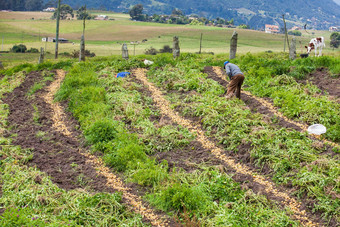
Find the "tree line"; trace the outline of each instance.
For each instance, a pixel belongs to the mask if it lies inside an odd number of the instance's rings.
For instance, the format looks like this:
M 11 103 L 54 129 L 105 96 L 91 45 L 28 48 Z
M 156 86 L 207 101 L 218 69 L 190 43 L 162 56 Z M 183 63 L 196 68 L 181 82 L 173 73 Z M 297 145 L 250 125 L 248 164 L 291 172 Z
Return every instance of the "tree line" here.
M 218 26 L 222 27 L 224 25 L 233 25 L 234 23 L 234 19 L 229 20 L 218 17 L 218 18 L 210 20 L 204 17 L 200 17 L 197 15 L 193 14 L 190 16 L 186 16 L 181 10 L 177 9 L 173 9 L 171 15 L 162 15 L 154 14 L 151 16 L 147 15 L 149 14 L 144 14 L 143 11 L 144 8 L 142 4 L 138 4 L 134 6 L 129 10 L 129 14 L 132 20 L 141 21 L 161 23 L 174 24 L 183 24 L 202 25 L 206 25 L 210 24 L 214 26 Z
M 43 9 L 44 5 L 43 0 L 0 0 L 0 9 L 3 10 L 23 11 L 39 11 Z
M 3 10 L 24 11 L 39 11 L 47 7 L 55 6 L 55 1 L 50 1 L 46 4 L 44 6 L 43 1 L 43 0 L 0 0 L 0 9 Z M 94 17 L 88 12 L 86 10 L 84 6 L 80 7 L 75 13 L 71 6 L 70 6 L 66 4 L 62 4 L 60 10 L 60 19 L 63 20 L 67 19 L 67 17 L 72 17 L 72 19 L 75 15 L 77 19 L 81 20 L 85 18 L 88 19 L 93 19 Z M 56 19 L 56 13 L 58 12 L 54 12 L 52 19 Z

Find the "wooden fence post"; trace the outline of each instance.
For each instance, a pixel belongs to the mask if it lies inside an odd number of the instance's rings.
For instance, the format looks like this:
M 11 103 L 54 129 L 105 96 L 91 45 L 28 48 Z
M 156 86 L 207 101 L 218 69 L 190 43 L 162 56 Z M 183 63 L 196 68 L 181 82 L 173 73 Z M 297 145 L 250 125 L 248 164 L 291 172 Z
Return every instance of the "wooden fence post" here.
M 200 41 L 200 45 L 199 54 L 203 53 L 201 52 L 202 46 L 202 41 L 203 33 L 201 33 Z
M 59 58 L 58 57 L 58 53 L 59 39 L 59 31 L 60 15 L 60 10 L 61 6 L 60 4 L 61 0 L 58 0 L 57 18 L 56 19 L 56 38 L 55 53 L 55 59 Z
M 82 35 L 81 38 L 80 48 L 79 57 L 79 62 L 81 61 L 85 61 L 85 44 L 84 35 Z
M 44 48 L 42 47 L 41 46 L 40 53 L 38 64 L 40 64 L 44 62 Z
M 284 13 L 282 16 L 283 17 L 284 27 L 285 36 L 284 47 L 284 53 L 285 51 L 286 44 L 285 43 L 287 40 L 288 48 L 290 48 L 289 40 L 287 31 L 286 22 L 284 17 Z

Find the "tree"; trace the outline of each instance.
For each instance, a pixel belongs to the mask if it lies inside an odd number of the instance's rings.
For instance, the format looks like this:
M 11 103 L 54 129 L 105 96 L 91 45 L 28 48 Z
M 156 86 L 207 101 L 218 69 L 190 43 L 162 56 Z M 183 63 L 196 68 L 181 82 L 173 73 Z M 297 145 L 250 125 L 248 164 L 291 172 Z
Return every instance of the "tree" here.
M 152 21 L 156 22 L 160 22 L 161 21 L 161 17 L 159 15 L 155 14 L 151 17 L 153 18 Z
M 303 34 L 299 31 L 289 31 L 288 34 L 291 35 L 297 36 L 301 36 Z
M 330 36 L 331 41 L 333 39 L 337 40 L 340 40 L 340 33 L 338 32 L 333 32 Z
M 56 0 L 50 0 L 46 2 L 44 6 L 44 8 L 53 7 L 57 7 L 57 3 Z
M 134 20 L 142 20 L 140 19 L 144 18 L 142 12 L 143 14 L 143 6 L 142 4 L 138 4 L 134 6 L 133 6 L 131 10 L 130 9 L 129 14 L 133 21 Z
M 69 5 L 64 4 L 60 6 L 60 19 L 63 20 L 68 19 L 66 18 L 70 15 L 73 19 L 74 15 L 73 10 Z M 52 19 L 56 19 L 57 15 L 57 11 L 55 11 L 52 17 Z
M 24 11 L 25 9 L 25 0 L 12 0 L 11 3 L 12 1 L 11 9 L 15 11 Z
M 25 45 L 21 44 L 17 45 L 14 45 L 11 49 L 12 52 L 17 53 L 25 53 L 27 49 L 27 47 Z
M 238 28 L 243 29 L 249 29 L 250 28 L 249 25 L 242 24 L 238 26 Z
M 330 37 L 331 41 L 330 42 L 330 46 L 334 48 L 338 48 L 340 45 L 340 33 L 338 32 L 333 32 Z
M 42 9 L 43 7 L 43 0 L 26 0 L 25 5 L 26 10 L 29 11 L 38 11 Z
M 77 10 L 76 17 L 79 20 L 87 19 L 88 20 L 93 19 L 93 15 L 92 17 L 88 11 L 86 11 L 86 7 L 84 6 L 83 6 L 81 7 Z
M 183 16 L 184 16 L 183 12 L 182 11 L 178 9 L 174 9 L 172 12 L 172 15 Z
M 11 9 L 11 2 L 10 2 L 7 0 L 0 0 L 0 9 L 5 10 Z

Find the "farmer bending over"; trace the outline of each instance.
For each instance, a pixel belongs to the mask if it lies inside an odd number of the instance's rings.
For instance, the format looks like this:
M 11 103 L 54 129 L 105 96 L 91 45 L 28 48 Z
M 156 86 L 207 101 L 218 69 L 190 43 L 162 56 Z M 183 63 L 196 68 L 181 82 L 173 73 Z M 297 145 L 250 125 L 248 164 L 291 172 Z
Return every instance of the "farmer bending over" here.
M 241 86 L 242 86 L 245 77 L 238 66 L 229 62 L 230 61 L 225 61 L 224 63 L 224 67 L 228 76 L 230 80 L 230 82 L 228 85 L 227 89 L 227 93 L 226 98 L 229 99 L 234 95 L 235 89 L 236 91 L 236 97 L 240 99 Z

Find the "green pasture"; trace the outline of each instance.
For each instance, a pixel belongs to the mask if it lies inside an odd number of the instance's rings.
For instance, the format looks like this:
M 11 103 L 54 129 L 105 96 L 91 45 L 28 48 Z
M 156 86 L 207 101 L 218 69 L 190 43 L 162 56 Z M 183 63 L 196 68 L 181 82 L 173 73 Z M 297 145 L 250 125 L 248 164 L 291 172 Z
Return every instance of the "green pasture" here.
M 120 55 L 122 44 L 127 42 L 130 55 L 139 55 L 144 53 L 146 49 L 154 48 L 159 50 L 165 45 L 172 47 L 172 40 L 174 36 L 179 36 L 181 52 L 187 52 L 194 53 L 199 51 L 201 33 L 203 35 L 201 52 L 213 52 L 214 54 L 229 53 L 230 39 L 233 31 L 237 31 L 239 35 L 238 46 L 238 54 L 266 52 L 264 51 L 281 52 L 284 50 L 284 36 L 281 34 L 267 34 L 261 31 L 201 26 L 179 25 L 139 22 L 129 20 L 129 15 L 110 12 L 96 11 L 90 11 L 94 14 L 103 14 L 108 15 L 111 20 L 105 21 L 101 21 L 91 20 L 86 22 L 86 30 L 85 34 L 86 44 L 86 48 L 98 56 Z M 56 24 L 56 20 L 45 19 L 23 19 L 22 11 L 18 19 L 12 19 L 20 12 L 11 12 L 6 16 L 0 17 L 1 51 L 8 51 L 13 45 L 22 43 L 26 45 L 28 49 L 33 48 L 41 49 L 40 47 L 47 48 L 47 52 L 54 53 L 55 43 L 44 43 L 41 41 L 42 37 L 51 37 L 55 36 Z M 79 50 L 80 39 L 82 32 L 82 21 L 74 20 L 63 20 L 60 24 L 60 37 L 69 39 L 70 43 L 59 45 L 59 53 L 71 53 L 75 50 Z M 326 38 L 326 47 L 322 53 L 326 55 L 339 55 L 339 51 L 335 51 L 330 48 L 329 41 L 330 32 L 326 31 L 302 31 L 303 37 L 297 37 L 297 54 L 306 52 L 304 47 L 312 37 L 322 35 Z M 31 55 L 24 55 L 20 56 L 16 59 L 11 55 L 3 54 L 0 60 L 7 66 L 14 62 L 11 59 L 30 62 L 38 61 L 33 59 Z M 34 17 L 38 18 L 42 12 L 36 12 Z M 131 42 L 138 43 L 134 46 Z M 147 39 L 146 43 L 141 41 Z

